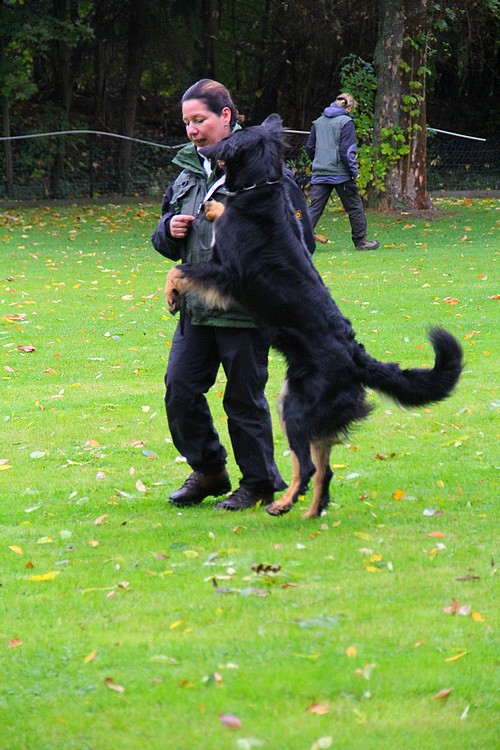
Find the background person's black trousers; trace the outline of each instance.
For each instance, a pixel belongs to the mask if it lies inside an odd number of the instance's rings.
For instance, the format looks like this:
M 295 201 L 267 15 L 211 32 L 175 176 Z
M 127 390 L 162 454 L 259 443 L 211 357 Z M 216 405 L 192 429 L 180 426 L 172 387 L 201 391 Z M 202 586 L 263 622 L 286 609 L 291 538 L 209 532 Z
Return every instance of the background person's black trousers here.
M 324 210 L 333 189 L 335 189 L 349 218 L 351 228 L 352 240 L 354 244 L 365 238 L 367 229 L 367 223 L 363 203 L 356 184 L 354 180 L 350 180 L 336 185 L 322 183 L 313 183 L 311 186 L 309 212 L 313 229 L 314 229 Z
M 264 392 L 268 377 L 268 346 L 259 330 L 252 328 L 240 328 L 192 325 L 186 317 L 183 335 L 178 325 L 174 335 L 165 377 L 166 389 L 165 401 L 169 427 L 174 444 L 193 470 L 206 474 L 216 474 L 225 467 L 227 454 L 216 431 L 205 394 L 214 385 L 221 363 L 227 376 L 223 405 L 228 418 L 228 429 L 235 458 L 242 475 L 242 486 L 271 494 L 286 487 L 274 461 L 274 447 L 270 411 Z

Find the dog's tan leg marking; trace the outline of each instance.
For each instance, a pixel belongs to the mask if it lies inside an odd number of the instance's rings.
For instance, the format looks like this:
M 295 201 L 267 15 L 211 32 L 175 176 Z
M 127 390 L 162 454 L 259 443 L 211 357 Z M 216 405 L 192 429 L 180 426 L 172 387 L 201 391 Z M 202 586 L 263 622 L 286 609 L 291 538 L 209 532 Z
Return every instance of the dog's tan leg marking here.
M 295 453 L 291 452 L 291 456 L 293 472 L 293 476 L 289 487 L 284 495 L 280 498 L 276 500 L 265 509 L 269 514 L 276 516 L 284 514 L 290 511 L 293 506 L 293 498 L 299 490 L 300 484 L 300 469 L 298 460 Z
M 314 476 L 314 489 L 312 502 L 308 510 L 303 514 L 302 518 L 307 519 L 319 516 L 320 512 L 321 498 L 324 487 L 324 480 L 331 448 L 324 443 L 311 443 L 311 457 L 316 470 Z
M 300 483 L 300 469 L 298 460 L 295 453 L 291 450 L 291 457 L 293 473 L 292 479 L 289 487 L 284 495 L 266 508 L 266 511 L 271 515 L 277 516 L 289 512 L 293 506 L 293 496 L 298 492 Z M 285 379 L 278 397 L 277 404 L 280 422 L 283 433 L 288 443 L 286 424 L 283 415 L 283 405 L 288 393 L 288 381 Z

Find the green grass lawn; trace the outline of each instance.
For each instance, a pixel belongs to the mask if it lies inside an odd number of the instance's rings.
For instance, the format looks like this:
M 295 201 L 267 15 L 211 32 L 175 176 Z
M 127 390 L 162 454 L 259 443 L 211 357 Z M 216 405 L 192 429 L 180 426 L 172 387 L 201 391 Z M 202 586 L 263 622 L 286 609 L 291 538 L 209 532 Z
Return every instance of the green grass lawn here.
M 376 410 L 333 454 L 332 506 L 321 519 L 303 522 L 300 505 L 284 518 L 270 518 L 262 508 L 238 514 L 215 512 L 212 500 L 180 512 L 165 501 L 190 471 L 172 445 L 164 415 L 163 376 L 175 323 L 163 301 L 164 277 L 171 264 L 153 251 L 149 239 L 160 213 L 156 204 L 2 207 L 2 268 L 0 284 L 1 419 L 0 452 L 0 750 L 220 750 L 423 749 L 492 748 L 498 746 L 498 696 L 495 582 L 498 511 L 499 307 L 500 200 L 438 200 L 432 217 L 369 214 L 369 236 L 382 242 L 378 252 L 354 252 L 346 216 L 332 204 L 316 229 L 330 238 L 313 256 L 319 271 L 371 354 L 410 367 L 433 362 L 425 330 L 443 324 L 463 344 L 467 366 L 457 390 L 448 401 L 419 411 L 403 410 L 372 395 Z M 272 351 L 268 395 L 273 408 L 285 370 L 281 356 Z M 228 448 L 221 376 L 210 397 L 216 422 Z M 276 459 L 285 478 L 291 475 L 286 443 L 275 420 Z M 239 476 L 231 456 L 229 468 L 235 487 Z

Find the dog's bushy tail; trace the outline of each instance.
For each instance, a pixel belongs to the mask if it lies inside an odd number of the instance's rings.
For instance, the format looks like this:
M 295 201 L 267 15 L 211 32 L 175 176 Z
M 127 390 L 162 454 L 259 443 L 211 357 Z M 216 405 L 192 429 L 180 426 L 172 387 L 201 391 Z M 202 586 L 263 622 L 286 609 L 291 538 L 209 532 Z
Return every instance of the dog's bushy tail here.
M 360 344 L 354 359 L 360 369 L 359 375 L 363 384 L 392 398 L 403 406 L 417 407 L 442 400 L 450 395 L 457 383 L 463 368 L 463 353 L 460 344 L 450 333 L 440 328 L 432 328 L 429 333 L 429 339 L 435 351 L 435 362 L 432 369 L 415 368 L 402 370 L 398 364 L 381 362 L 371 357 Z

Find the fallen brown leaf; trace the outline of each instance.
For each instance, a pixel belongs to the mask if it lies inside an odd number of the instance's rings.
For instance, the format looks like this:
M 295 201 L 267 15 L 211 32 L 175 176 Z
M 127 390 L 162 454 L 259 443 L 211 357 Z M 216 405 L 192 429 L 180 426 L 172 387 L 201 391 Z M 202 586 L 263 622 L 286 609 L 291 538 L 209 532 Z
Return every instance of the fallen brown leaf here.
M 104 682 L 107 687 L 111 690 L 112 690 L 121 694 L 125 692 L 125 688 L 121 685 L 117 684 L 114 683 L 113 678 L 109 677 L 105 678 Z
M 450 689 L 443 689 L 439 691 L 433 696 L 434 700 L 436 700 L 444 702 L 448 699 L 452 692 L 452 690 Z
M 242 729 L 242 723 L 240 719 L 236 716 L 232 714 L 220 714 L 219 717 L 221 724 L 230 728 L 235 729 Z

